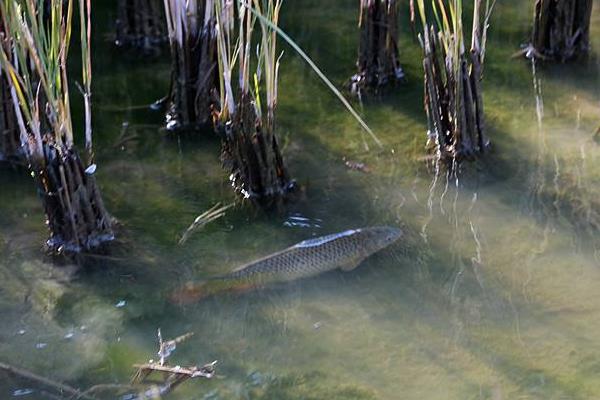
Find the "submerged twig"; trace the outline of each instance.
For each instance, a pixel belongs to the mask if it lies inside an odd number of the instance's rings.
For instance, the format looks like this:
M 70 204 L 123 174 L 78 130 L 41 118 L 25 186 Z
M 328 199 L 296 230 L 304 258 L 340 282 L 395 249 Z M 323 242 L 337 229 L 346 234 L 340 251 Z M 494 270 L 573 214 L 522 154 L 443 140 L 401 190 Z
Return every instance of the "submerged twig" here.
M 158 329 L 159 349 L 158 354 L 160 357 L 159 365 L 164 366 L 166 360 L 172 353 L 176 348 L 177 344 L 181 343 L 186 340 L 193 336 L 194 334 L 193 332 L 187 333 L 176 338 L 171 340 L 163 341 L 161 332 L 160 328 Z
M 52 380 L 46 377 L 41 376 L 29 371 L 0 362 L 0 369 L 8 373 L 16 376 L 51 388 L 59 392 L 68 394 L 75 397 L 77 399 L 92 400 L 96 400 L 96 398 L 89 395 L 79 389 L 70 386 L 63 383 Z
M 165 365 L 166 360 L 176 348 L 176 345 L 190 338 L 194 333 L 187 333 L 171 340 L 163 341 L 160 328 L 158 329 L 159 349 L 158 354 L 161 358 L 157 363 L 152 360 L 145 364 L 134 364 L 133 367 L 137 369 L 131 380 L 132 384 L 146 382 L 149 376 L 156 372 L 161 374 L 164 378 L 156 384 L 158 385 L 144 392 L 142 399 L 146 396 L 163 396 L 173 391 L 179 385 L 189 379 L 201 378 L 210 379 L 214 376 L 216 361 L 214 361 L 201 367 L 194 366 L 186 367 Z
M 200 378 L 198 377 L 209 379 L 213 378 L 215 373 L 215 367 L 218 361 L 216 360 L 201 367 L 194 366 L 190 367 L 173 366 L 160 365 L 160 363 L 134 364 L 134 367 L 143 372 L 143 374 L 134 376 L 134 383 L 138 378 L 140 382 L 145 380 L 150 373 L 155 372 L 168 373 L 180 377 L 180 378 L 185 377 L 185 379 Z M 141 376 L 145 376 L 144 377 L 140 379 Z
M 132 385 L 126 384 L 99 384 L 91 387 L 87 389 L 79 395 L 73 397 L 73 400 L 85 399 L 81 396 L 86 396 L 92 393 L 113 390 L 121 390 L 125 389 L 129 390 L 136 389 Z
M 183 234 L 178 243 L 179 245 L 183 245 L 189 238 L 194 232 L 202 228 L 209 223 L 224 216 L 226 211 L 235 205 L 235 202 L 225 206 L 221 206 L 221 203 L 217 203 L 207 211 L 197 217 L 193 222 L 187 229 Z

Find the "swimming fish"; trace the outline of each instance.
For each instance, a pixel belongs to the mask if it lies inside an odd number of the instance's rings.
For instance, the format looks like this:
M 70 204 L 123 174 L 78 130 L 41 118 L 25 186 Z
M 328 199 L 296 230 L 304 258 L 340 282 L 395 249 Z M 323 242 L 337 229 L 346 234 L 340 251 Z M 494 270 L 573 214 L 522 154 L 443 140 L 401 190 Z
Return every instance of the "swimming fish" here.
M 171 300 L 176 303 L 183 304 L 193 302 L 220 292 L 229 291 L 242 291 L 262 287 L 268 284 L 291 281 L 314 276 L 338 268 L 344 271 L 349 271 L 355 268 L 365 259 L 376 252 L 385 248 L 399 239 L 402 235 L 402 231 L 398 228 L 382 226 L 355 229 L 303 241 L 282 251 L 275 253 L 242 266 L 226 275 L 215 277 L 199 283 L 190 282 L 171 295 Z

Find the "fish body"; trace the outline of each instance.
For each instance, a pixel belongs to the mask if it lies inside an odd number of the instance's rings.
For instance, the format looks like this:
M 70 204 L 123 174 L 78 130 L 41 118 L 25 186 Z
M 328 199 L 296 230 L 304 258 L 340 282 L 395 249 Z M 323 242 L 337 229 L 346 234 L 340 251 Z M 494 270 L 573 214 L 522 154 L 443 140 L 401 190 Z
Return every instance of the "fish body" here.
M 264 286 L 271 283 L 284 282 L 310 277 L 339 268 L 343 270 L 352 270 L 368 257 L 398 240 L 403 233 L 400 229 L 392 227 L 370 227 L 366 228 L 355 229 L 303 241 L 286 249 L 242 266 L 228 274 L 210 279 L 200 283 L 189 283 L 171 297 L 176 303 L 189 303 L 222 291 L 242 291 Z

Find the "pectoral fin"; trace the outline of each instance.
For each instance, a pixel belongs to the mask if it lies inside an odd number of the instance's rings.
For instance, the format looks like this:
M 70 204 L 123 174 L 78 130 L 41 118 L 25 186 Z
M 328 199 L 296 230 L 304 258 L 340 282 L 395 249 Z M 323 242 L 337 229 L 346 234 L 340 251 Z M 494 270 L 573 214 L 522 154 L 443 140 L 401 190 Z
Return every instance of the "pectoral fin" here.
M 355 269 L 363 260 L 362 258 L 358 258 L 347 262 L 343 264 L 339 267 L 341 270 L 346 272 Z

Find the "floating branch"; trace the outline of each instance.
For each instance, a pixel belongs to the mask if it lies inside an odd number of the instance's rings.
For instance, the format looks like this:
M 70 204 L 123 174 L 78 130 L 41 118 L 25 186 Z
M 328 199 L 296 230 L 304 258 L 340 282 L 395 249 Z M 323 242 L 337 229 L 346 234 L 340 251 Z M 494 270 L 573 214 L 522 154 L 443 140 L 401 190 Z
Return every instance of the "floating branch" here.
M 116 35 L 115 44 L 120 47 L 133 48 L 138 49 L 147 54 L 156 54 L 160 51 L 160 47 L 167 41 L 167 31 L 165 21 L 164 11 L 161 0 L 118 0 L 118 18 L 116 22 Z
M 183 381 L 192 378 L 203 378 L 210 379 L 214 377 L 217 361 L 214 361 L 201 367 L 191 366 L 193 367 L 185 367 L 160 365 L 160 363 L 134 364 L 134 367 L 138 369 L 138 373 L 134 378 L 134 382 L 143 382 L 148 376 L 154 372 L 168 373 L 170 377 Z
M 162 367 L 165 363 L 165 361 L 175 350 L 177 345 L 191 338 L 194 334 L 193 332 L 182 335 L 176 338 L 171 340 L 163 341 L 161 331 L 159 327 L 158 331 L 159 347 L 158 354 L 160 357 L 159 363 Z
M 217 361 L 214 361 L 201 367 L 193 366 L 189 367 L 173 366 L 169 366 L 164 363 L 176 348 L 176 346 L 193 336 L 193 333 L 188 333 L 171 340 L 163 341 L 160 328 L 158 329 L 159 349 L 158 354 L 160 358 L 159 362 L 153 362 L 152 360 L 146 364 L 135 364 L 134 366 L 137 370 L 132 379 L 132 383 L 142 383 L 147 381 L 153 373 L 160 373 L 162 377 L 157 386 L 146 391 L 148 394 L 162 396 L 172 391 L 178 386 L 189 379 L 201 378 L 210 379 L 214 377 Z
M 440 159 L 452 162 L 457 159 L 470 158 L 487 150 L 491 146 L 485 132 L 483 98 L 481 83 L 487 34 L 488 23 L 494 3 L 487 0 L 482 26 L 481 15 L 482 0 L 475 0 L 472 32 L 471 51 L 466 51 L 462 19 L 462 2 L 455 0 L 432 2 L 432 8 L 438 22 L 436 26 L 429 23 L 426 16 L 427 12 L 423 0 L 418 0 L 418 4 L 423 30 L 418 36 L 423 52 L 425 107 L 428 119 L 428 143 Z
M 216 39 L 216 31 L 213 0 L 186 1 L 182 0 L 165 0 L 164 2 L 172 60 L 172 75 L 166 120 L 168 130 L 195 129 L 205 126 L 211 126 L 211 110 L 216 102 L 219 84 Z
M 398 5 L 396 0 L 361 0 L 359 24 L 360 32 L 359 51 L 357 63 L 358 72 L 350 80 L 350 88 L 352 92 L 360 97 L 366 92 L 378 93 L 387 86 L 400 82 L 405 76 L 399 61 L 398 40 Z
M 523 52 L 528 57 L 534 56 L 544 59 L 551 59 L 561 62 L 565 62 L 588 54 L 590 48 L 589 37 L 591 16 L 593 0 L 536 0 L 535 5 L 533 33 L 531 43 Z

